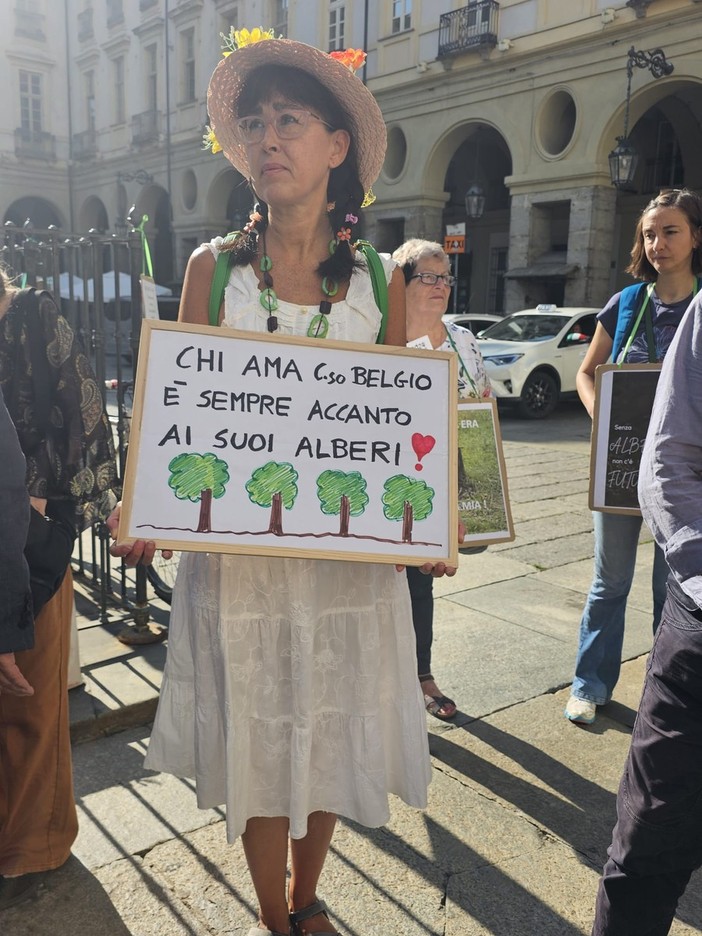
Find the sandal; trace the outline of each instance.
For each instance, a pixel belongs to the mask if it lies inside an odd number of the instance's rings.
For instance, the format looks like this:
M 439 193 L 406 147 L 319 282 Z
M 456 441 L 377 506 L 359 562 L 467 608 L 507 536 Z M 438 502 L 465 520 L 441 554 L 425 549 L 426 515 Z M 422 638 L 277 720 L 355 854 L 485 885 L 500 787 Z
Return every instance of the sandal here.
M 307 932 L 299 925 L 306 920 L 321 913 L 329 920 L 328 909 L 325 902 L 318 900 L 309 906 L 298 911 L 291 911 L 289 915 L 291 925 L 290 936 L 306 936 Z M 315 932 L 309 936 L 339 936 L 338 931 L 333 931 Z
M 454 718 L 457 713 L 457 706 L 453 700 L 443 695 L 439 695 L 435 696 L 423 693 L 425 707 L 427 712 L 437 718 L 446 721 Z M 435 680 L 431 674 L 428 674 L 420 679 L 420 684 Z M 449 709 L 449 711 L 441 711 L 445 709 Z

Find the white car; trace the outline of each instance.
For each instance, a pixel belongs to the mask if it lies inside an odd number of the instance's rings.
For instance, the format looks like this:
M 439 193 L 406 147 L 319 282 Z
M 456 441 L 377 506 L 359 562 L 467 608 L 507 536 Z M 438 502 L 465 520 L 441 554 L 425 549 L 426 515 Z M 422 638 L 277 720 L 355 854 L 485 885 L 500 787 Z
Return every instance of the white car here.
M 553 411 L 562 396 L 574 393 L 576 389 L 575 378 L 595 331 L 598 308 L 560 308 L 554 305 L 540 305 L 535 308 L 512 313 L 482 333 L 478 342 L 497 401 L 514 402 L 524 417 L 534 419 L 546 417 Z
M 451 313 L 445 314 L 442 318 L 445 323 L 450 322 L 462 327 L 469 329 L 476 337 L 483 331 L 495 323 L 503 320 L 504 316 L 488 313 L 477 313 L 465 312 L 455 314 Z

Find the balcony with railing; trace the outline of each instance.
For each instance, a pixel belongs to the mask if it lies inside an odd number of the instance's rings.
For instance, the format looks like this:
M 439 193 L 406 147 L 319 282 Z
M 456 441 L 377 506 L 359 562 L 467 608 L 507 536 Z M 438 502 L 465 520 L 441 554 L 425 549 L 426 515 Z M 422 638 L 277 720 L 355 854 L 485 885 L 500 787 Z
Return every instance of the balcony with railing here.
M 20 127 L 15 129 L 15 155 L 20 159 L 35 159 L 53 162 L 56 158 L 56 143 L 55 136 L 45 131 L 35 131 Z
M 478 0 L 463 8 L 440 15 L 438 58 L 447 58 L 474 49 L 494 48 L 497 43 L 499 4 L 496 0 Z
M 80 160 L 84 160 L 94 157 L 97 153 L 97 132 L 93 129 L 84 131 L 73 134 L 71 151 L 73 159 Z
M 149 110 L 132 116 L 132 142 L 134 145 L 141 146 L 153 143 L 157 143 L 161 132 L 162 114 L 160 110 Z

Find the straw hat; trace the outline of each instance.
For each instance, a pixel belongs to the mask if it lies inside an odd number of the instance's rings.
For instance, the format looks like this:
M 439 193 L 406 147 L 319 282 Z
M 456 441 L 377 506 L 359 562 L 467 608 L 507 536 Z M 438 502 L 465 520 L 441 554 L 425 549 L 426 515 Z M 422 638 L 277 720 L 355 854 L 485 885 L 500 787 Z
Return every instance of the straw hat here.
M 244 146 L 240 144 L 236 136 L 237 102 L 247 78 L 253 70 L 266 65 L 275 65 L 295 67 L 310 74 L 329 90 L 349 119 L 349 127 L 355 147 L 360 181 L 367 193 L 379 174 L 383 164 L 387 143 L 386 127 L 379 107 L 370 91 L 343 61 L 304 43 L 286 39 L 267 38 L 236 49 L 221 60 L 214 70 L 208 89 L 208 111 L 213 131 L 226 157 L 246 179 L 251 175 Z

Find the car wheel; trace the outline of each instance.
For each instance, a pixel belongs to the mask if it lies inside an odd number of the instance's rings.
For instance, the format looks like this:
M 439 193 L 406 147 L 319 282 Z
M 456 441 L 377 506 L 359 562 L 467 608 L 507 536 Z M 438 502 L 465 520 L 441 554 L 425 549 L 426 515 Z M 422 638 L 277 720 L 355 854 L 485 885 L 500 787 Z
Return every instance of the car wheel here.
M 523 387 L 518 407 L 520 413 L 524 418 L 535 419 L 543 418 L 551 414 L 557 406 L 559 394 L 557 382 L 551 375 L 543 371 L 536 371 L 529 375 Z

